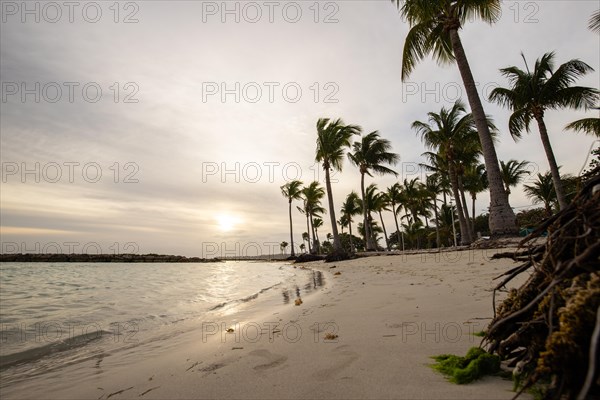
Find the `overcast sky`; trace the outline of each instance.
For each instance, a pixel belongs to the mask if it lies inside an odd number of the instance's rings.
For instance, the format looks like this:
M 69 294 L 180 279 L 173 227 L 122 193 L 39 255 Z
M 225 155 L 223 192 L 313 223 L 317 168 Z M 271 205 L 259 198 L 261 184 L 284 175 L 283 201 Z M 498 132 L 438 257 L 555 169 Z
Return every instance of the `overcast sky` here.
M 1 131 L 2 190 L 0 195 L 2 252 L 22 252 L 60 251 L 127 252 L 215 256 L 240 253 L 268 252 L 274 242 L 289 241 L 287 205 L 278 188 L 291 179 L 323 180 L 323 172 L 314 162 L 316 122 L 319 117 L 341 118 L 347 123 L 362 125 L 365 132 L 379 130 L 401 156 L 400 179 L 410 178 L 425 149 L 410 127 L 413 120 L 426 120 L 426 113 L 448 107 L 461 96 L 466 100 L 456 65 L 439 66 L 430 59 L 421 62 L 406 83 L 400 80 L 401 53 L 408 27 L 389 0 L 374 1 L 224 2 L 181 1 L 75 2 L 70 7 L 61 2 L 20 2 L 2 1 L 0 78 L 2 82 Z M 467 24 L 460 33 L 482 96 L 498 85 L 508 85 L 497 69 L 512 65 L 523 67 L 521 51 L 531 64 L 545 52 L 555 51 L 557 64 L 577 57 L 596 69 L 578 84 L 599 87 L 600 37 L 587 29 L 588 18 L 598 7 L 598 1 L 504 1 L 502 19 L 492 27 L 479 22 Z M 555 153 L 563 173 L 578 174 L 595 139 L 563 130 L 564 125 L 593 112 L 549 111 L 546 119 Z M 484 99 L 484 107 L 501 130 L 498 158 L 532 161 L 534 172 L 547 172 L 548 166 L 536 127 L 516 144 L 506 130 L 509 113 Z M 337 211 L 347 192 L 359 189 L 360 175 L 347 161 L 343 173 L 335 175 L 334 194 Z M 518 211 L 531 205 L 519 187 L 511 196 L 511 205 Z M 296 241 L 306 229 L 303 216 L 294 212 Z M 374 179 L 382 189 L 394 184 L 394 177 Z M 490 197 L 481 194 L 476 212 L 484 212 Z M 391 214 L 386 217 L 391 229 Z

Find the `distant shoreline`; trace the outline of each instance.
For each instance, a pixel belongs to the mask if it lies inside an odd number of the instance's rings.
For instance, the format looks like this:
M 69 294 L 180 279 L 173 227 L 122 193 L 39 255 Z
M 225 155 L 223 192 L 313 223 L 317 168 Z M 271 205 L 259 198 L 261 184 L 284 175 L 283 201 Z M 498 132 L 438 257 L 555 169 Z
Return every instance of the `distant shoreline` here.
M 78 254 L 74 253 L 70 254 L 56 253 L 41 254 L 33 253 L 20 253 L 18 254 L 0 254 L 0 262 L 95 262 L 132 263 L 208 263 L 230 261 L 284 261 L 290 256 L 284 255 L 239 256 L 215 258 L 190 257 L 175 255 L 143 254 Z
M 171 255 L 147 254 L 31 254 L 27 253 L 25 254 L 0 254 L 0 262 L 104 262 L 127 263 L 198 263 L 221 262 L 224 260 L 217 258 L 208 259 L 197 257 L 190 257 Z

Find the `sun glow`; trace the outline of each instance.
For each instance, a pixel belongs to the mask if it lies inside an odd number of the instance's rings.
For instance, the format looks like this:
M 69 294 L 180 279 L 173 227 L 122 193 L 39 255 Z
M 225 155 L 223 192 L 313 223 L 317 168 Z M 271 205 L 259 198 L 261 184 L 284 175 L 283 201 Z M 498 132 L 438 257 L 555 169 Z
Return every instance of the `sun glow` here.
M 227 214 L 220 214 L 215 217 L 220 230 L 225 232 L 230 231 L 235 228 L 238 223 L 239 223 L 239 219 L 231 215 Z

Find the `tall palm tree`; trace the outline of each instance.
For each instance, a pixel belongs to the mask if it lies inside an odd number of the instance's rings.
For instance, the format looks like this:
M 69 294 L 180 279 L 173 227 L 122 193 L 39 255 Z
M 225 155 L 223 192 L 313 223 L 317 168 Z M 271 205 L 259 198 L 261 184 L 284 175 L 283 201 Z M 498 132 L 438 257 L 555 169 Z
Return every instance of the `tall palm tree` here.
M 599 91 L 593 88 L 586 87 L 572 86 L 576 79 L 593 70 L 590 66 L 580 60 L 574 59 L 562 64 L 554 71 L 554 52 L 548 52 L 536 61 L 533 71 L 530 71 L 524 56 L 522 55 L 526 68 L 526 72 L 514 66 L 501 69 L 502 74 L 509 79 L 510 88 L 497 87 L 490 93 L 490 100 L 514 111 L 509 119 L 509 131 L 515 140 L 520 138 L 523 130 L 529 132 L 531 120 L 536 120 L 545 152 L 548 160 L 560 208 L 563 209 L 567 204 L 561 181 L 557 162 L 550 142 L 547 128 L 544 121 L 545 111 L 554 109 L 565 108 L 579 109 L 593 107 L 598 98 Z
M 346 218 L 347 223 L 348 221 L 350 246 L 351 252 L 354 252 L 354 247 L 352 233 L 352 224 L 353 220 L 352 217 L 361 213 L 362 209 L 360 198 L 356 192 L 352 191 L 352 192 L 348 194 L 341 208 L 341 212 Z
M 367 240 L 366 247 L 367 251 L 372 251 L 377 249 L 373 242 L 369 230 L 371 225 L 367 222 L 367 210 L 365 204 L 365 188 L 364 184 L 365 174 L 372 177 L 371 170 L 379 175 L 392 174 L 397 176 L 397 173 L 385 165 L 396 165 L 399 159 L 399 155 L 390 151 L 391 149 L 391 144 L 389 140 L 381 138 L 378 132 L 374 131 L 362 137 L 361 142 L 355 142 L 352 147 L 352 152 L 348 153 L 348 157 L 353 164 L 358 167 L 361 175 L 361 192 L 363 204 L 363 224 L 366 230 L 366 236 Z
M 532 199 L 533 203 L 536 204 L 543 203 L 546 211 L 546 216 L 549 217 L 552 215 L 552 204 L 556 202 L 557 198 L 554 185 L 553 184 L 553 178 L 550 172 L 543 174 L 537 173 L 537 180 L 530 185 L 524 185 L 524 192 L 528 198 Z
M 403 187 L 398 183 L 396 183 L 387 189 L 387 195 L 389 199 L 390 204 L 392 207 L 392 211 L 394 218 L 397 233 L 400 237 L 402 249 L 404 252 L 404 235 L 400 228 L 398 224 L 397 212 L 401 208 L 403 199 Z M 397 205 L 401 206 L 397 209 L 395 208 Z
M 501 0 L 446 0 L 442 1 L 420 0 L 392 0 L 400 9 L 402 16 L 406 18 L 411 27 L 405 41 L 402 65 L 402 80 L 406 79 L 414 69 L 417 63 L 431 52 L 441 65 L 456 61 L 466 92 L 477 130 L 484 158 L 490 186 L 490 213 L 489 222 L 492 236 L 516 235 L 518 233 L 515 214 L 510 206 L 502 184 L 498 160 L 493 139 L 469 63 L 458 32 L 467 20 L 474 17 L 479 18 L 490 25 L 501 17 Z
M 312 225 L 314 229 L 315 241 L 320 244 L 320 239 L 318 235 L 318 229 L 322 227 L 323 225 L 323 220 L 320 218 L 313 218 L 312 223 Z
M 292 215 L 292 203 L 294 200 L 298 200 L 302 198 L 302 188 L 303 182 L 297 180 L 293 180 L 280 187 L 282 195 L 288 199 L 289 211 L 289 223 L 290 229 L 291 257 L 295 257 L 294 242 L 293 238 Z
M 420 136 L 426 147 L 436 151 L 447 164 L 450 181 L 457 208 L 461 233 L 461 244 L 466 245 L 472 242 L 470 228 L 466 221 L 464 208 L 460 193 L 459 180 L 457 169 L 465 149 L 470 153 L 477 135 L 472 114 L 467 114 L 463 102 L 457 101 L 450 110 L 442 108 L 440 113 L 428 112 L 428 122 L 414 121 L 412 127 Z
M 472 202 L 472 214 L 471 227 L 473 238 L 475 234 L 476 203 L 477 195 L 478 194 L 488 189 L 487 175 L 484 164 L 479 164 L 470 166 L 467 168 L 465 176 L 465 187 L 467 191 L 470 194 Z
M 512 159 L 507 162 L 500 161 L 501 172 L 503 181 L 507 195 L 511 194 L 510 187 L 516 187 L 520 183 L 521 183 L 525 175 L 530 175 L 530 171 L 528 171 L 527 167 L 530 163 L 527 161 L 519 161 Z
M 439 249 L 441 247 L 438 210 L 437 203 L 437 198 L 442 190 L 442 186 L 441 182 L 440 175 L 436 173 L 430 175 L 426 178 L 424 190 L 427 195 L 433 202 L 433 208 L 435 217 L 436 231 L 436 244 Z
M 386 228 L 384 222 L 382 215 L 382 211 L 389 211 L 388 205 L 390 204 L 390 200 L 386 192 L 377 192 L 375 199 L 375 211 L 378 212 L 384 234 L 385 241 L 387 250 L 389 251 L 391 250 Z
M 332 170 L 341 172 L 342 168 L 345 148 L 351 146 L 351 139 L 353 135 L 359 135 L 361 132 L 361 127 L 354 125 L 345 125 L 341 119 L 333 121 L 327 118 L 320 118 L 317 123 L 317 138 L 316 155 L 315 160 L 322 163 L 325 173 L 326 187 L 328 198 L 329 211 L 332 228 L 334 254 L 341 255 L 343 251 L 337 228 L 330 174 Z
M 304 201 L 303 208 L 298 207 L 298 210 L 302 213 L 306 215 L 307 232 L 309 233 L 308 244 L 309 242 L 309 253 L 319 253 L 319 243 L 316 238 L 314 228 L 311 223 L 314 218 L 325 213 L 326 211 L 321 205 L 321 201 L 325 194 L 325 190 L 320 185 L 319 181 L 314 181 L 308 186 L 304 187 L 302 194 Z M 312 232 L 313 245 L 311 247 L 310 233 Z

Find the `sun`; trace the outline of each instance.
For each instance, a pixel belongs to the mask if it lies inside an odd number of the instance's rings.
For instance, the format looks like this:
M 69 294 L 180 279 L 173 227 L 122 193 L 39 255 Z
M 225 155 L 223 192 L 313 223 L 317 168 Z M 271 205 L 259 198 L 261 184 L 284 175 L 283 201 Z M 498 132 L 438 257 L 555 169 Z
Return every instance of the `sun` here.
M 220 214 L 215 217 L 220 230 L 225 232 L 230 231 L 235 228 L 238 223 L 239 223 L 239 219 L 231 215 L 227 214 Z

